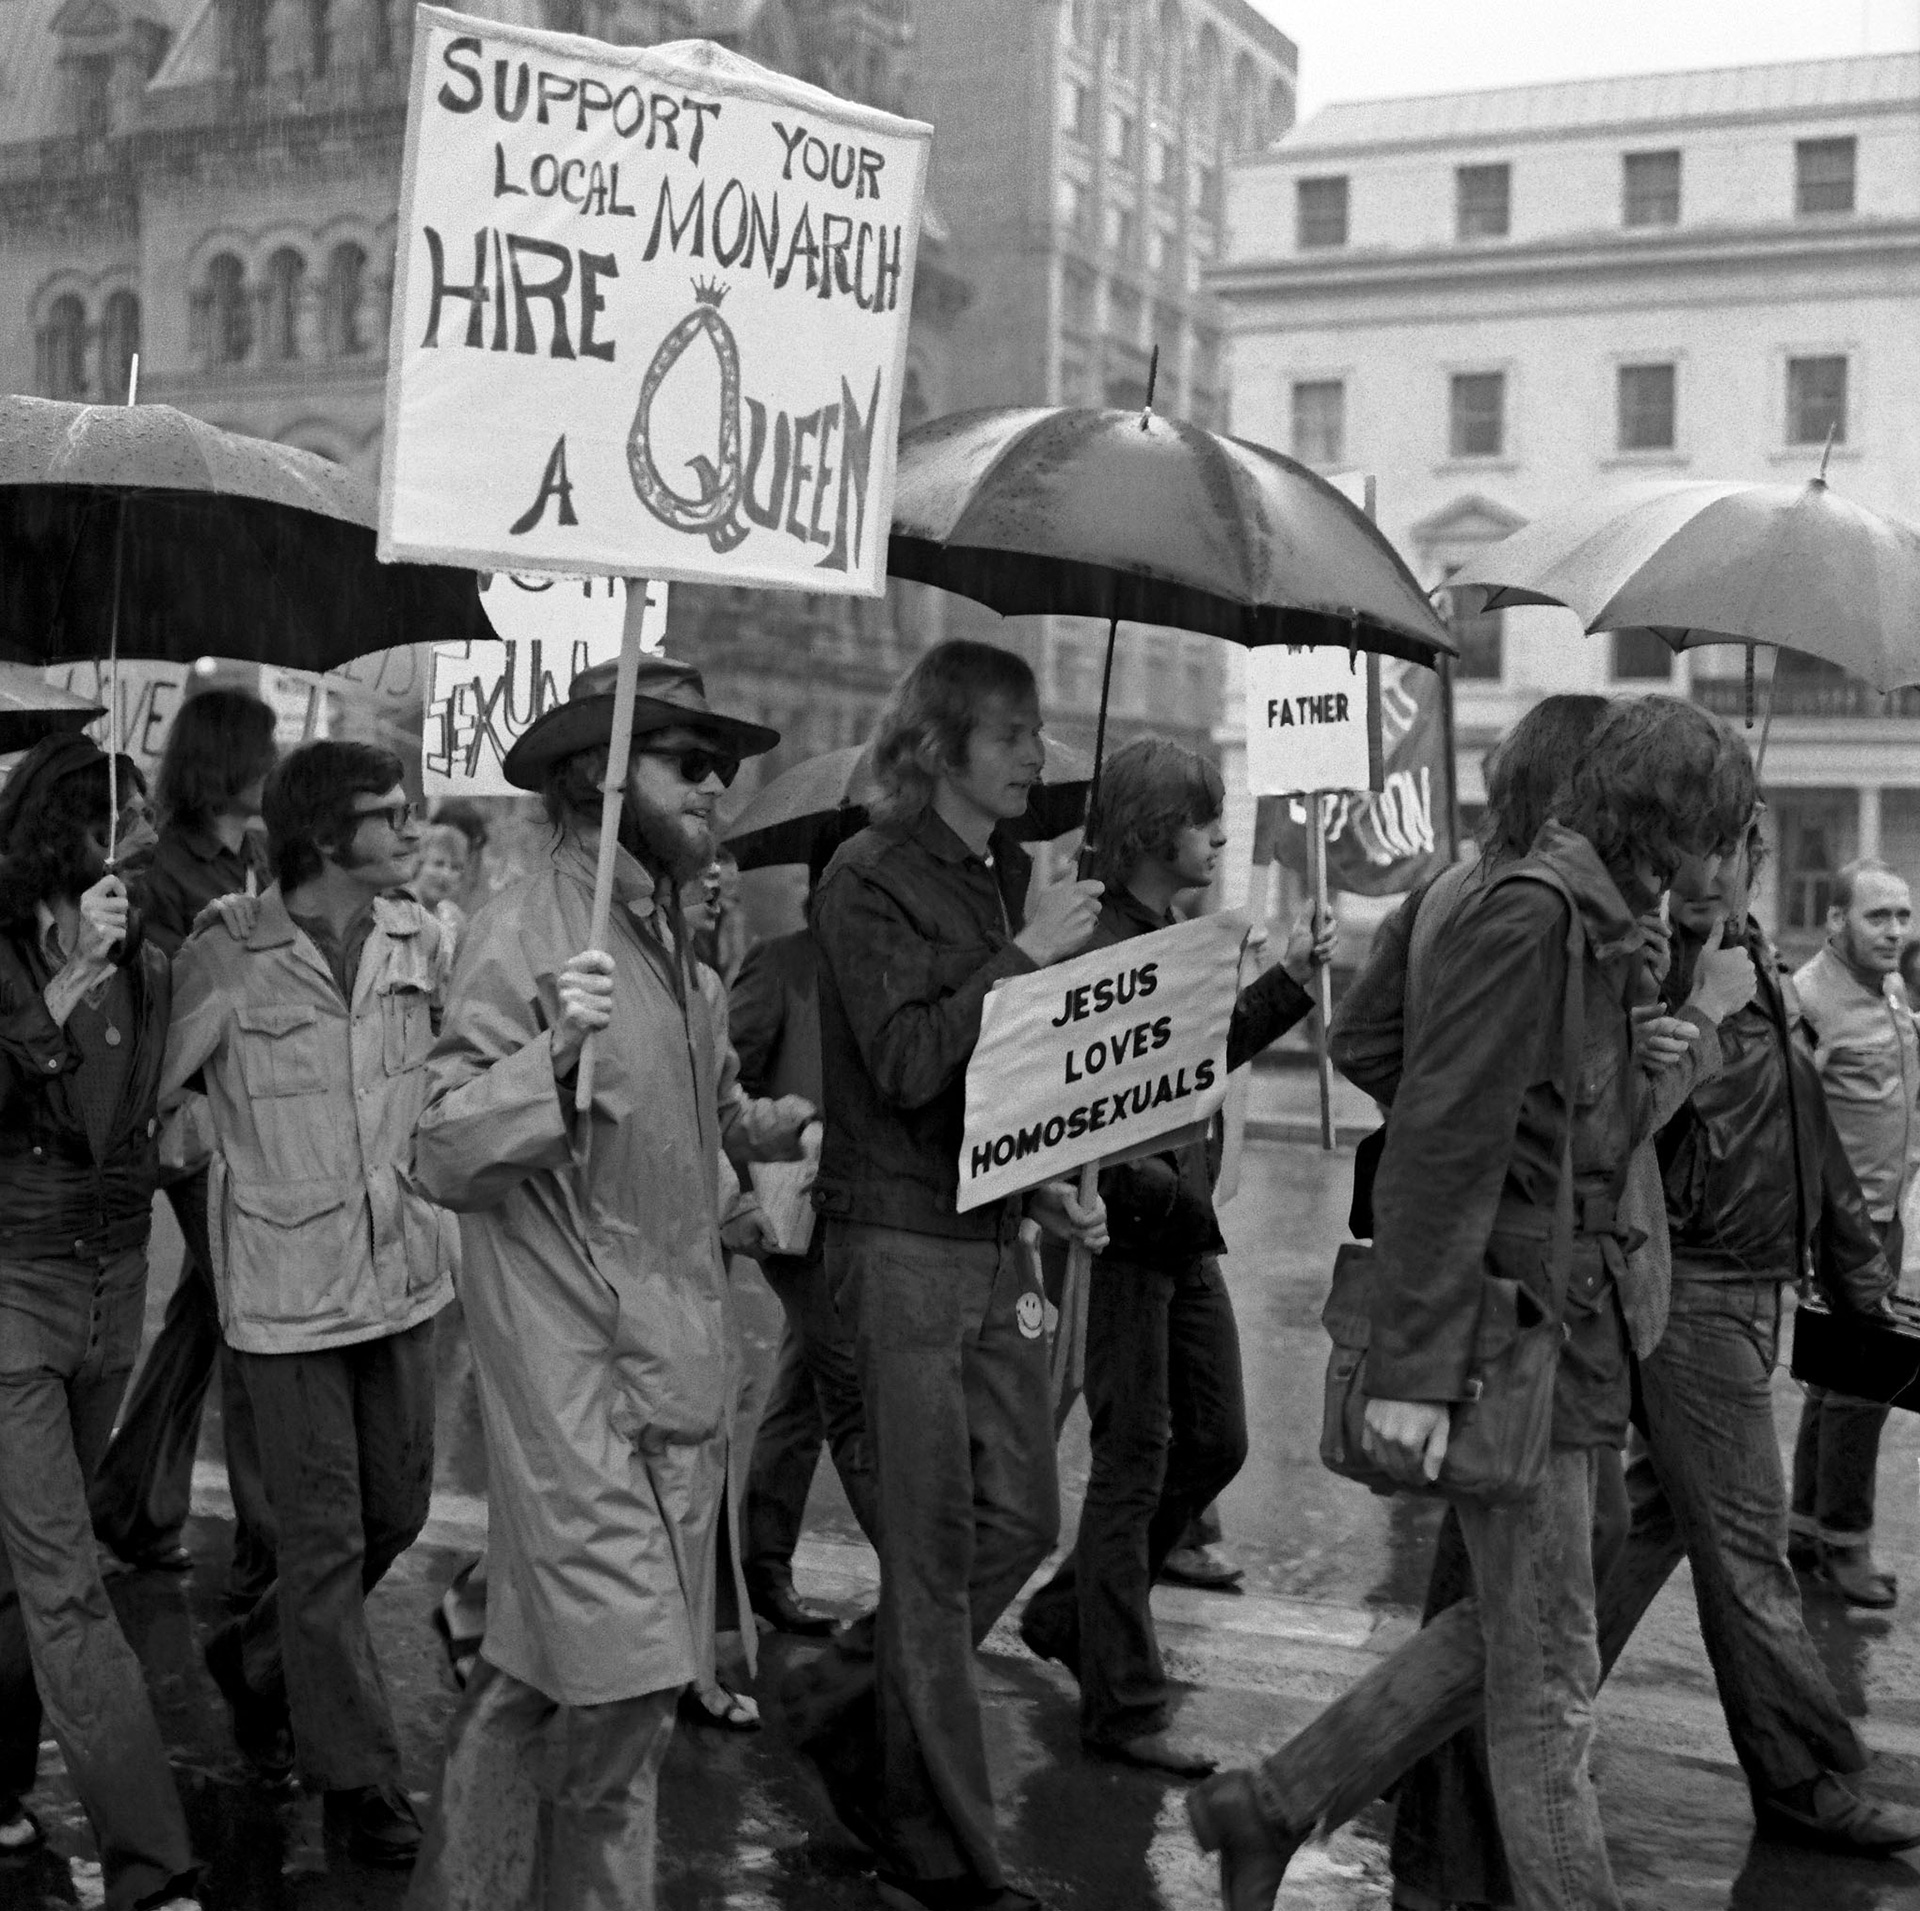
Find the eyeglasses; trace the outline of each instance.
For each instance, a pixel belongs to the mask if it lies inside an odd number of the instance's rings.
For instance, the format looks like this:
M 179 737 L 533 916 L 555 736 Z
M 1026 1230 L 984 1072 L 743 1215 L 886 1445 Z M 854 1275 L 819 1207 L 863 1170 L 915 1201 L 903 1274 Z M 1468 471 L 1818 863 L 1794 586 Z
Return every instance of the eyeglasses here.
M 650 748 L 636 747 L 635 754 L 650 756 L 674 762 L 682 779 L 690 785 L 697 786 L 706 780 L 709 775 L 716 776 L 724 787 L 730 787 L 739 773 L 741 760 L 738 756 L 702 746 L 690 746 L 675 748 Z
M 414 821 L 416 812 L 413 803 L 408 802 L 365 808 L 357 808 L 351 813 L 356 825 L 368 820 L 381 819 L 395 836 L 403 835 Z

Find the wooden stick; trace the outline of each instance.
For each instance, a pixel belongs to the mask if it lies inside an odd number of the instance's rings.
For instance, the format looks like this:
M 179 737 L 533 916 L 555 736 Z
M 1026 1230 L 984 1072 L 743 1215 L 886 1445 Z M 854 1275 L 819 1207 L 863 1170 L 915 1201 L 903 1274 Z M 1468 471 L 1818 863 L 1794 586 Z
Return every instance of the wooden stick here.
M 1051 1374 L 1056 1426 L 1062 1416 L 1063 1406 L 1084 1388 L 1085 1361 L 1092 1254 L 1076 1244 L 1069 1247 L 1059 1307 Z M 1083 1206 L 1091 1204 L 1098 1195 L 1099 1161 L 1085 1163 L 1080 1171 L 1077 1196 Z
M 1215 1188 L 1215 1207 L 1229 1203 L 1237 1194 L 1243 1165 L 1253 1064 L 1248 1063 L 1229 1074 L 1224 1107 L 1221 1166 Z M 1253 935 L 1242 955 L 1239 983 L 1243 988 L 1252 978 L 1246 973 L 1260 932 L 1268 926 L 1274 877 L 1274 858 L 1259 859 L 1263 839 L 1256 820 L 1246 913 Z M 1260 799 L 1255 800 L 1257 818 Z
M 645 580 L 629 581 L 628 612 L 616 678 L 615 697 L 605 777 L 589 947 L 606 950 L 619 827 L 629 767 L 640 640 L 647 589 Z M 591 1108 L 596 1043 L 592 1032 L 584 1040 L 577 1072 L 575 1109 L 584 1116 Z
M 1316 1044 L 1321 1116 L 1321 1146 L 1330 1153 L 1336 1146 L 1336 1128 L 1333 1109 L 1333 1072 L 1329 1047 L 1332 1001 L 1330 965 L 1315 964 L 1314 989 L 1319 1010 Z M 1309 799 L 1307 847 L 1314 931 L 1317 936 L 1329 912 L 1325 794 L 1317 791 Z

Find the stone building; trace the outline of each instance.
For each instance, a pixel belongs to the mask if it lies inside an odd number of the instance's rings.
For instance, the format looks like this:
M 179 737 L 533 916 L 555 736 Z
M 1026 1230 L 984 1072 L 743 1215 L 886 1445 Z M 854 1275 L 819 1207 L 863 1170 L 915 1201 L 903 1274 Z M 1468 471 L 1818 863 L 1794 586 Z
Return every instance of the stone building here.
M 1231 316 L 1232 425 L 1325 469 L 1359 468 L 1376 475 L 1382 522 L 1427 585 L 1438 586 L 1472 553 L 1541 513 L 1631 479 L 1670 476 L 1797 484 L 1827 465 L 1834 489 L 1878 511 L 1920 522 L 1920 53 L 1565 83 L 1332 106 L 1231 174 L 1226 255 L 1211 284 Z M 1818 937 L 1834 868 L 1855 854 L 1880 853 L 1920 878 L 1920 691 L 1883 698 L 1837 672 L 1789 658 L 1775 688 L 1762 650 L 1758 709 L 1774 711 L 1763 771 L 1779 841 L 1764 915 L 1791 949 Z M 1656 638 L 1583 636 L 1565 611 L 1457 614 L 1459 786 L 1469 803 L 1479 794 L 1480 754 L 1538 697 L 1553 690 L 1673 689 L 1742 720 L 1742 653 L 1709 649 L 1674 658 Z
M 133 352 L 140 351 L 140 393 L 234 429 L 303 446 L 373 475 L 380 457 L 388 316 L 413 17 L 403 0 L 17 0 L 0 10 L 0 388 L 108 402 L 124 401 Z M 671 645 L 706 667 L 715 699 L 779 725 L 787 737 L 779 761 L 859 739 L 904 658 L 939 627 L 936 594 L 902 586 L 885 602 L 689 587 L 675 591 Z M 475 0 L 471 12 L 634 44 L 703 36 L 840 93 L 894 109 L 905 107 L 911 30 L 905 0 Z M 910 347 L 909 418 L 947 407 L 952 328 L 968 299 L 937 212 L 930 212 L 921 244 Z

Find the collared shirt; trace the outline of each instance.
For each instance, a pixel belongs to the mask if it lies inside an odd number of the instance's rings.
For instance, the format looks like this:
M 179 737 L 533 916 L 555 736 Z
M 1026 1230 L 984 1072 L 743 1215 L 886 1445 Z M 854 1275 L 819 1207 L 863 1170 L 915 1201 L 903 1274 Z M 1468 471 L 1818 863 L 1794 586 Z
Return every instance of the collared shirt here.
M 213 831 L 194 825 L 170 821 L 160 835 L 151 863 L 136 884 L 135 898 L 141 910 L 147 935 L 170 956 L 176 954 L 206 906 L 221 896 L 248 892 L 250 883 L 260 887 L 261 868 L 250 837 L 239 850 L 230 850 Z
M 1815 1037 L 1815 1058 L 1833 1119 L 1874 1221 L 1883 1225 L 1899 1211 L 1914 1167 L 1916 1094 L 1920 1094 L 1920 1053 L 1912 1013 L 1898 995 L 1898 978 L 1888 975 L 1876 990 L 1828 944 L 1793 976 L 1804 1019 Z
M 820 1002 L 825 1131 L 815 1205 L 831 1217 L 959 1238 L 991 1238 L 1007 1227 L 1019 1204 L 991 1204 L 960 1214 L 955 1209 L 968 1062 L 978 1039 L 984 999 L 995 982 L 1037 966 L 1012 940 L 1022 925 L 1031 859 L 1005 832 L 995 829 L 986 856 L 978 855 L 930 808 L 914 823 L 870 826 L 841 847 L 817 889 L 810 918 L 820 958 Z

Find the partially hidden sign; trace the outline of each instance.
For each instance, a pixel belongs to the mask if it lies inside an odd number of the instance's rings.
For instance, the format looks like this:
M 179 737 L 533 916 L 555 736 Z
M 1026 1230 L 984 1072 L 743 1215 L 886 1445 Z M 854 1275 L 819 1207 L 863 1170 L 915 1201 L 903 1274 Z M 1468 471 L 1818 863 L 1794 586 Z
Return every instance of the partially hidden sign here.
M 1327 646 L 1301 647 L 1278 645 L 1253 650 L 1247 659 L 1246 750 L 1248 789 L 1257 797 L 1340 790 L 1377 790 L 1382 787 L 1383 763 L 1378 656 Z
M 669 586 L 650 583 L 643 606 L 629 606 L 629 593 L 642 587 L 617 579 L 494 574 L 482 578 L 479 595 L 499 641 L 458 641 L 434 645 L 422 729 L 422 785 L 427 797 L 522 795 L 504 776 L 504 755 L 538 716 L 567 697 L 573 678 L 589 666 L 618 658 L 624 630 L 638 610 L 640 648 L 657 649 L 665 627 Z
M 986 997 L 979 1040 L 969 1064 L 956 1207 L 963 1212 L 1069 1173 L 1088 1162 L 1141 1150 L 1142 1145 L 1212 1118 L 1225 1096 L 1227 1037 L 1238 986 L 1238 964 L 1247 925 L 1235 915 L 1217 914 L 1115 944 L 998 985 Z
M 379 555 L 480 568 L 649 577 L 875 596 L 882 592 L 914 266 L 931 129 L 773 73 L 705 41 L 620 47 L 420 6 L 417 12 L 390 343 Z

